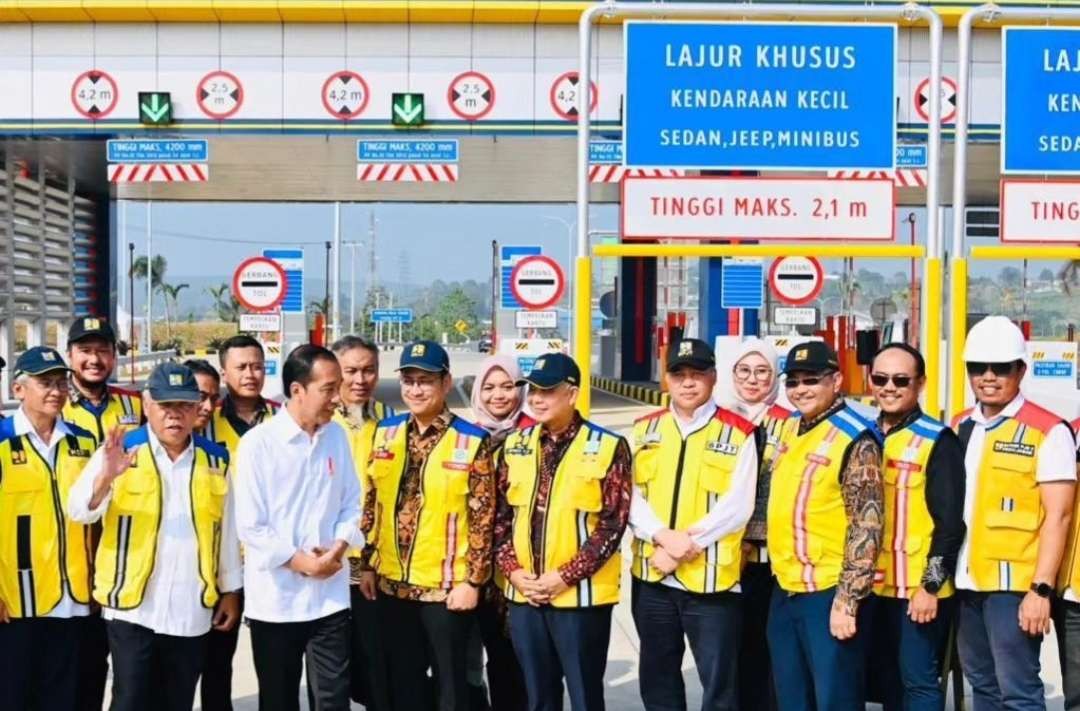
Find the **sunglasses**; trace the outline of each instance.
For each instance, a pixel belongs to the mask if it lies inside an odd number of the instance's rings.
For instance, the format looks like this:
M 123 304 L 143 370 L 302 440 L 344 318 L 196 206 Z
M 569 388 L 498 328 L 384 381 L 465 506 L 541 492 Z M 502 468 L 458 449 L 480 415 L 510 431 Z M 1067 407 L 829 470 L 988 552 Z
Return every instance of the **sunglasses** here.
M 806 377 L 801 379 L 794 379 L 789 376 L 785 381 L 785 389 L 794 389 L 801 386 L 813 387 L 818 385 L 824 380 L 832 375 L 832 373 L 828 373 L 817 376 Z
M 979 376 L 984 375 L 988 369 L 997 377 L 1005 377 L 1013 374 L 1016 369 L 1016 362 L 1000 363 L 972 362 L 966 362 L 966 370 L 969 376 Z
M 891 381 L 895 387 L 903 389 L 908 387 L 913 382 L 913 377 L 908 375 L 872 373 L 870 376 L 871 383 L 877 387 L 884 387 Z

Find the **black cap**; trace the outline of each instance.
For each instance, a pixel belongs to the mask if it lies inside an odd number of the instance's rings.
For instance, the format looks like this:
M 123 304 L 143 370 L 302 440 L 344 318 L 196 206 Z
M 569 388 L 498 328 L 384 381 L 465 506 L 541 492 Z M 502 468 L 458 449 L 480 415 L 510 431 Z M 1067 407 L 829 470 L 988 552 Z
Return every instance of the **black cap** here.
M 517 385 L 528 384 L 540 389 L 551 389 L 563 383 L 567 383 L 574 386 L 579 386 L 581 381 L 580 371 L 574 360 L 568 355 L 561 353 L 553 353 L 541 356 L 536 359 L 529 375 L 517 380 Z
M 116 337 L 112 328 L 106 321 L 94 316 L 83 316 L 76 319 L 69 330 L 68 343 L 72 343 L 89 338 L 100 338 L 114 345 L 116 341 Z
M 39 375 L 58 370 L 70 371 L 59 352 L 52 348 L 43 346 L 29 348 L 16 359 L 13 376 L 17 377 L 24 374 L 33 375 Z
M 1 356 L 0 358 L 0 370 L 1 370 L 6 366 L 6 362 Z
M 398 371 L 410 368 L 414 368 L 426 371 L 440 373 L 449 371 L 449 357 L 445 349 L 436 342 L 428 340 L 421 340 L 406 345 L 401 354 Z
M 199 403 L 201 396 L 194 375 L 190 368 L 177 363 L 166 362 L 155 367 L 148 378 L 146 387 L 155 402 L 184 402 Z
M 666 370 L 672 372 L 680 367 L 687 366 L 697 370 L 704 371 L 715 367 L 716 363 L 713 349 L 701 339 L 685 338 L 671 344 L 668 350 Z
M 810 341 L 795 346 L 788 352 L 783 371 L 785 375 L 795 372 L 811 372 L 815 373 L 839 370 L 838 358 L 834 350 L 822 341 Z

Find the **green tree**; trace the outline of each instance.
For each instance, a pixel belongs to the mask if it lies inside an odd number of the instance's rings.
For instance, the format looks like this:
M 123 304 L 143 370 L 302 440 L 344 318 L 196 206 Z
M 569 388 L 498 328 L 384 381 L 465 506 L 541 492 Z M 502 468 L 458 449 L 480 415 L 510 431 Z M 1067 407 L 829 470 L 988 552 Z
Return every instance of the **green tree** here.
M 998 278 L 1002 285 L 1007 286 L 1012 286 L 1019 287 L 1023 278 L 1021 270 L 1015 267 L 1010 266 L 1002 269 L 999 273 Z
M 468 337 L 458 332 L 455 326 L 459 321 L 464 321 L 469 327 L 469 331 L 473 331 L 477 320 L 477 303 L 460 287 L 455 287 L 446 294 L 438 303 L 434 312 L 435 319 L 443 332 L 447 333 L 450 342 L 464 342 Z
M 1054 274 L 1052 270 L 1047 268 L 1045 268 L 1040 272 L 1039 279 L 1041 282 L 1050 283 L 1054 282 Z
M 222 283 L 218 286 L 214 287 L 208 287 L 206 290 L 214 300 L 214 310 L 221 321 L 228 322 L 234 322 L 238 321 L 240 310 L 240 306 L 227 283 Z
M 180 291 L 190 286 L 186 283 L 174 285 L 162 282 L 160 288 L 165 298 L 166 332 L 166 340 L 172 341 L 171 326 L 171 313 L 178 311 L 178 298 Z

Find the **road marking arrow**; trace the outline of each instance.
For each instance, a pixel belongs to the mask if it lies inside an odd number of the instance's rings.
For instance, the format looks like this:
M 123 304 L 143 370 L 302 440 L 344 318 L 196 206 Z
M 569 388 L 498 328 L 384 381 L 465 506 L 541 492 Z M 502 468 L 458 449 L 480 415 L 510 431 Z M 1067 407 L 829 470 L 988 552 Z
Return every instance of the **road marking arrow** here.
M 411 94 L 406 94 L 401 105 L 394 105 L 393 109 L 400 119 L 407 123 L 412 123 L 417 117 L 423 109 L 423 104 L 421 103 L 414 106 Z
M 141 107 L 143 111 L 151 121 L 158 121 L 169 111 L 169 103 L 160 104 L 160 96 L 154 93 L 151 97 L 151 106 L 148 107 L 146 103 L 142 103 Z

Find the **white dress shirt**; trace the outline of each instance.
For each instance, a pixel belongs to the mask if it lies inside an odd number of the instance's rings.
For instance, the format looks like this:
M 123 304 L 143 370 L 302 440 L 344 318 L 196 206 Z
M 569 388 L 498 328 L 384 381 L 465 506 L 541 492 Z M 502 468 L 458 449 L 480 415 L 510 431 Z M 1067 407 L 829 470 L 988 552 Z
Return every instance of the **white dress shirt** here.
M 198 542 L 192 518 L 191 479 L 194 463 L 194 446 L 192 442 L 174 462 L 151 429 L 147 426 L 149 445 L 160 475 L 162 510 L 153 570 L 147 582 L 142 602 L 130 611 L 103 607 L 103 618 L 136 624 L 163 635 L 194 638 L 210 631 L 213 611 L 202 605 L 203 582 L 199 573 Z M 217 586 L 222 593 L 236 591 L 242 586 L 242 562 L 233 516 L 233 495 L 230 486 L 223 515 Z M 72 520 L 88 523 L 99 521 L 105 513 L 111 500 L 111 485 L 97 508 L 90 509 L 94 483 L 104 466 L 104 450 L 102 446 L 93 456 L 71 491 L 68 506 Z
M 63 420 L 57 418 L 48 442 L 43 441 L 36 431 L 21 407 L 13 415 L 14 432 L 18 436 L 27 435 L 33 447 L 48 464 L 50 468 L 54 466 L 58 445 L 71 431 Z M 62 619 L 87 616 L 89 612 L 88 606 L 77 602 L 72 598 L 67 587 L 63 586 L 62 596 L 58 604 L 44 617 Z
M 322 618 L 350 607 L 348 564 L 328 579 L 310 578 L 285 567 L 298 550 L 311 554 L 315 547 L 328 548 L 338 539 L 359 548 L 365 540 L 359 528 L 361 493 L 346 432 L 335 421 L 319 427 L 312 437 L 302 430 L 284 406 L 272 418 L 242 436 L 237 453 L 234 480 L 236 491 L 236 518 L 239 537 L 245 548 L 245 616 L 262 622 L 299 622 Z
M 752 433 L 739 449 L 730 487 L 704 516 L 690 527 L 692 540 L 701 548 L 705 548 L 720 539 L 745 527 L 753 512 L 756 496 L 758 461 L 756 442 Z M 652 509 L 636 483 L 633 488 L 629 524 L 636 538 L 651 542 L 656 533 L 668 527 Z M 691 420 L 683 422 L 671 405 L 671 412 L 684 440 L 690 435 L 705 427 L 714 416 L 717 409 L 715 402 L 711 399 L 696 410 Z M 683 589 L 682 585 L 672 574 L 660 581 L 666 586 Z M 740 591 L 740 586 L 736 585 L 731 590 Z
M 1014 417 L 1026 400 L 1019 395 L 995 417 L 987 418 L 977 403 L 970 416 L 974 424 L 965 453 L 966 484 L 964 508 L 964 519 L 968 532 L 960 549 L 955 577 L 956 589 L 976 590 L 975 585 L 969 571 L 971 531 L 977 487 L 987 428 L 998 423 L 1003 419 Z M 1036 482 L 1076 481 L 1076 452 L 1071 432 L 1063 421 L 1051 429 L 1037 452 Z

